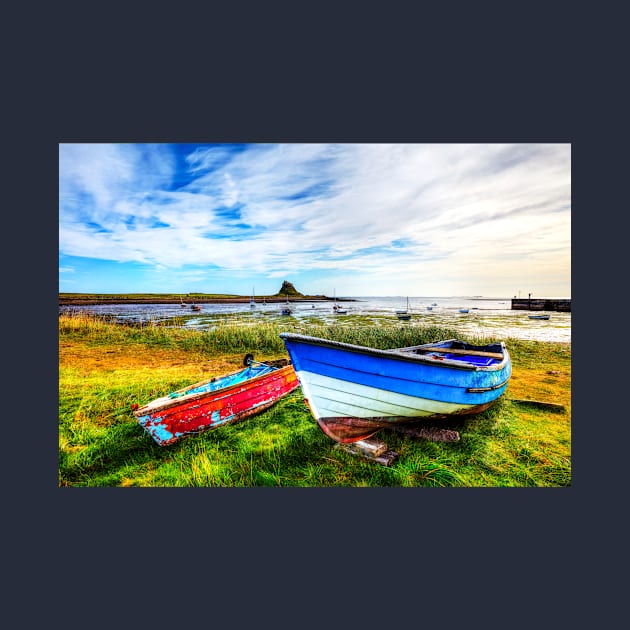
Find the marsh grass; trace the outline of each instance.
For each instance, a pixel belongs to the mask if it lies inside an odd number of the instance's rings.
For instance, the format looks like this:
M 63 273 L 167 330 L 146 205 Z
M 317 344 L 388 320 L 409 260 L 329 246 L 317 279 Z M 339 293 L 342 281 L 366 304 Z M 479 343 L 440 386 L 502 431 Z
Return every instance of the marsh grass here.
M 321 432 L 305 406 L 299 388 L 267 411 L 244 421 L 188 437 L 168 447 L 159 447 L 136 421 L 130 405 L 145 402 L 201 379 L 239 369 L 245 352 L 253 352 L 259 361 L 287 355 L 278 332 L 289 331 L 379 348 L 401 347 L 459 335 L 454 330 L 396 325 L 334 324 L 295 321 L 263 322 L 255 326 L 224 323 L 206 331 L 116 324 L 89 316 L 60 316 L 59 321 L 59 486 L 296 486 L 405 486 L 568 486 L 571 481 L 571 353 L 569 345 L 508 340 L 514 371 L 507 394 L 488 411 L 468 419 L 450 420 L 448 427 L 459 431 L 462 439 L 456 443 L 437 443 L 410 439 L 386 430 L 377 435 L 401 456 L 389 469 L 340 450 Z M 514 398 L 542 399 L 566 405 L 564 414 L 510 402 Z

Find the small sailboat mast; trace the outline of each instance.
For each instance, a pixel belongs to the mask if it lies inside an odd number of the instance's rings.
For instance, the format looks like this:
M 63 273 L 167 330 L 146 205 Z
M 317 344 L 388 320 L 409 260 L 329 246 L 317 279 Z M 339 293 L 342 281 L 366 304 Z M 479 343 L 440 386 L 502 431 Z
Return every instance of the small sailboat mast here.
M 336 289 L 334 289 L 334 299 L 333 312 L 339 314 L 346 314 L 347 310 L 342 308 L 337 304 L 336 297 Z
M 284 315 L 290 315 L 292 312 L 289 304 L 288 295 L 289 294 L 285 293 L 286 303 L 286 305 L 281 308 L 281 314 Z
M 406 302 L 406 308 L 403 310 L 397 310 L 396 312 L 398 319 L 403 320 L 408 320 L 411 318 L 411 314 L 409 312 L 410 308 L 409 307 L 409 299 L 407 295 Z
M 407 308 L 403 309 L 396 310 L 396 314 L 407 314 L 409 310 L 409 299 L 407 295 L 406 302 L 406 307 Z

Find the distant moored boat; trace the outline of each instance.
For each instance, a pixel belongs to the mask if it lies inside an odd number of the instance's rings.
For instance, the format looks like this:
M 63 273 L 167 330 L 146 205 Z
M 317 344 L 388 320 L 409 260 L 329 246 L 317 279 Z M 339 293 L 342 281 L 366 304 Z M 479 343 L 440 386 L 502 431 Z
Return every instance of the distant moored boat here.
M 409 304 L 409 299 L 407 296 L 406 301 L 406 307 L 405 309 L 397 310 L 395 311 L 397 316 L 399 320 L 407 320 L 411 319 L 411 315 L 409 312 L 410 309 Z
M 281 315 L 287 316 L 292 314 L 292 311 L 290 307 L 288 298 L 288 294 L 285 294 L 286 299 L 286 303 L 281 308 Z
M 336 288 L 334 291 L 334 299 L 333 312 L 336 314 L 347 314 L 347 309 L 345 309 L 339 306 L 336 301 Z

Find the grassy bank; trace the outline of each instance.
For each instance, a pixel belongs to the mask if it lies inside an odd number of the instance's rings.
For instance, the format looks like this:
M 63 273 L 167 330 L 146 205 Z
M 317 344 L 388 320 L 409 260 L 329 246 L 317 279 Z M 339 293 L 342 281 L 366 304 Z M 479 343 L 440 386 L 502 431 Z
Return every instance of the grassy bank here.
M 491 409 L 467 420 L 448 421 L 448 428 L 459 430 L 462 439 L 456 443 L 437 443 L 409 439 L 385 430 L 377 435 L 401 456 L 389 469 L 334 448 L 334 443 L 321 432 L 305 406 L 299 388 L 266 412 L 245 421 L 188 437 L 169 447 L 159 447 L 138 424 L 130 409 L 133 403 L 141 404 L 191 383 L 240 368 L 244 354 L 252 351 L 258 361 L 287 356 L 278 332 L 286 330 L 381 348 L 406 346 L 459 335 L 453 330 L 370 325 L 353 327 L 293 322 L 269 322 L 254 326 L 221 325 L 205 332 L 152 326 L 138 327 L 118 325 L 83 315 L 59 317 L 59 486 L 567 486 L 571 479 L 571 349 L 567 344 L 507 340 L 513 363 L 513 375 L 506 395 Z M 563 404 L 565 412 L 516 403 L 512 399 L 537 399 Z
M 153 293 L 118 294 L 59 293 L 59 305 L 83 305 L 126 304 L 143 303 L 154 304 L 175 303 L 179 304 L 182 300 L 186 303 L 216 303 L 227 302 L 232 303 L 249 302 L 251 296 L 231 294 L 185 293 L 186 294 Z M 280 302 L 286 299 L 285 294 L 261 295 L 255 297 L 257 303 L 264 299 L 270 302 Z M 310 301 L 314 300 L 329 299 L 324 296 L 298 295 L 288 295 L 291 302 L 305 300 Z M 343 297 L 338 300 L 344 301 Z

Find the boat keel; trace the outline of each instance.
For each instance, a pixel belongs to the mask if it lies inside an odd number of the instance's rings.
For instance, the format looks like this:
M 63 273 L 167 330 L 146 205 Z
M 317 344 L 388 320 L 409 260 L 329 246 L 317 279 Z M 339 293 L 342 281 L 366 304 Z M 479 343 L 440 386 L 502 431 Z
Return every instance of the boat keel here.
M 366 418 L 344 417 L 326 417 L 316 419 L 320 429 L 329 437 L 337 442 L 346 444 L 368 439 L 383 429 L 390 430 L 413 438 L 424 439 L 437 442 L 459 442 L 460 436 L 457 431 L 431 426 L 427 426 L 417 422 L 393 422 L 391 418 Z M 440 416 L 441 420 L 447 416 Z

